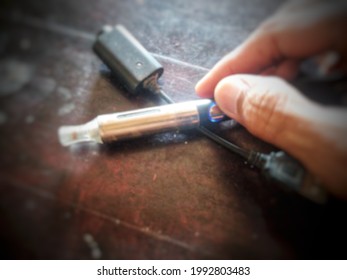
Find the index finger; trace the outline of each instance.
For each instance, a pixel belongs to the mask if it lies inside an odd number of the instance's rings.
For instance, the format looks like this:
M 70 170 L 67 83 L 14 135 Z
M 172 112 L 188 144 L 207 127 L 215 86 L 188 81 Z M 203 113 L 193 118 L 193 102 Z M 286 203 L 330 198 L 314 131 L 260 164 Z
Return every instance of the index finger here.
M 223 58 L 211 69 L 209 73 L 198 82 L 195 88 L 197 94 L 203 97 L 212 97 L 215 88 L 219 81 L 228 76 L 234 74 L 254 74 L 258 73 L 267 67 L 280 59 L 280 53 L 274 41 L 274 38 L 272 34 L 266 34 L 259 30 L 254 33 L 241 45 Z

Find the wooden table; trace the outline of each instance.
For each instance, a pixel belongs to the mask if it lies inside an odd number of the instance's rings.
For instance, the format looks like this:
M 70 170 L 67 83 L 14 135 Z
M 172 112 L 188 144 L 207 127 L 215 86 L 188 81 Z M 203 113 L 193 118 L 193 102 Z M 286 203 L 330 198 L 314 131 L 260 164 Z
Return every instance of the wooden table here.
M 161 82 L 165 91 L 176 101 L 196 99 L 193 86 L 220 58 L 241 43 L 257 25 L 277 8 L 279 1 L 271 0 L 244 1 L 238 0 L 162 1 L 158 0 L 100 1 L 39 0 L 21 1 L 2 1 L 0 16 L 0 251 L 3 258 L 19 259 L 248 259 L 346 258 L 346 204 L 337 201 L 325 206 L 317 206 L 296 195 L 291 195 L 265 182 L 256 169 L 251 168 L 238 156 L 227 151 L 195 131 L 166 133 L 135 140 L 105 145 L 78 145 L 67 149 L 58 143 L 57 128 L 64 124 L 81 124 L 100 114 L 153 106 L 155 102 L 147 96 L 134 97 L 127 94 L 92 51 L 91 47 L 97 31 L 105 24 L 124 24 L 161 63 L 165 69 Z M 268 152 L 274 148 L 257 139 L 237 124 L 231 130 L 221 132 L 229 139 L 246 148 Z

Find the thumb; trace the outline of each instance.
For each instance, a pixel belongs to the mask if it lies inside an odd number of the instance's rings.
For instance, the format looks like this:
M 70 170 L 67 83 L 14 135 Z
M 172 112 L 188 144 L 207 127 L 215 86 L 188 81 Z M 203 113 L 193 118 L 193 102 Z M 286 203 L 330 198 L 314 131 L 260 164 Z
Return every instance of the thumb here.
M 295 136 L 305 125 L 310 126 L 312 122 L 316 122 L 321 116 L 319 111 L 319 107 L 304 97 L 294 88 L 282 79 L 274 77 L 264 77 L 253 75 L 234 75 L 226 78 L 219 82 L 215 90 L 215 99 L 219 107 L 228 115 L 246 127 L 252 133 L 262 139 L 286 150 L 289 152 L 302 141 L 302 133 L 298 134 L 299 139 Z

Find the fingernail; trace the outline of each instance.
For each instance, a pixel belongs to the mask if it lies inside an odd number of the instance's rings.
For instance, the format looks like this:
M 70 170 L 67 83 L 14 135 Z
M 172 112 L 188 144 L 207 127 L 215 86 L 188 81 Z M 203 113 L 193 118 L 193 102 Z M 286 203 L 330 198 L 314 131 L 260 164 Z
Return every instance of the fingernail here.
M 195 86 L 195 90 L 198 95 L 201 91 L 201 87 L 203 80 L 204 79 L 202 79 L 198 81 Z

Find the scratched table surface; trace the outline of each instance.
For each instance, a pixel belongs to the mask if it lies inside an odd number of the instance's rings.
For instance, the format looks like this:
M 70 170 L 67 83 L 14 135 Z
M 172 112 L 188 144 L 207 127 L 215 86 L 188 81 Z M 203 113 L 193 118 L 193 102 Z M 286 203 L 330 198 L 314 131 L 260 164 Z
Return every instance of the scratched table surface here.
M 195 100 L 194 85 L 220 58 L 241 43 L 259 23 L 275 11 L 279 4 L 276 0 L 245 0 L 183 1 L 138 0 L 122 1 L 99 0 L 1 1 L 0 26 L 0 248 L 1 258 L 12 259 L 332 259 L 347 258 L 346 204 L 338 201 L 322 206 L 315 205 L 296 195 L 290 194 L 268 183 L 239 157 L 202 136 L 196 131 L 175 131 L 108 145 L 78 145 L 67 148 L 60 145 L 57 136 L 57 128 L 64 124 L 81 124 L 100 114 L 153 106 L 159 102 L 148 96 L 130 96 L 91 50 L 95 35 L 104 24 L 124 24 L 166 69 L 160 81 L 164 90 L 176 101 Z M 238 124 L 220 132 L 229 139 L 246 148 L 269 152 L 275 148 L 254 137 Z

